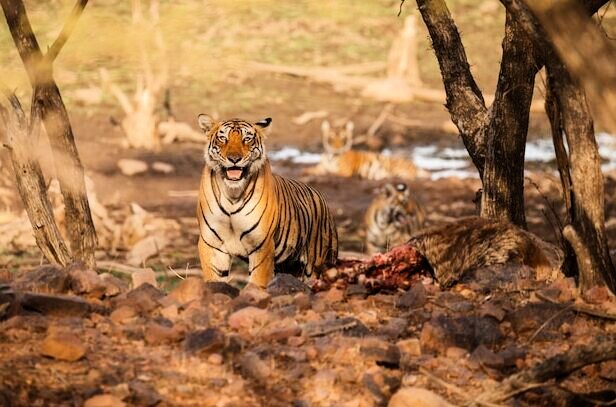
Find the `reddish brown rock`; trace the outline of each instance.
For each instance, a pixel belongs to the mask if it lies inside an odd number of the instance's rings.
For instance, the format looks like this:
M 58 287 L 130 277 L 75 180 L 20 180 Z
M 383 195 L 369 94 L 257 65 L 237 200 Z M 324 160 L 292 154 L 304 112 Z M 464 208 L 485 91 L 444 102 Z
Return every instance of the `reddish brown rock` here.
M 420 308 L 424 306 L 427 302 L 427 292 L 423 284 L 419 283 L 416 283 L 407 291 L 398 298 L 396 305 L 401 308 L 411 309 Z
M 132 285 L 134 289 L 139 287 L 143 284 L 149 284 L 154 287 L 158 287 L 158 285 L 155 272 L 151 269 L 143 269 L 136 271 L 131 275 Z
M 110 315 L 110 319 L 115 323 L 123 323 L 131 320 L 135 318 L 138 314 L 136 309 L 128 305 L 124 305 L 114 310 Z
M 42 355 L 51 357 L 55 359 L 72 362 L 80 359 L 86 354 L 86 347 L 78 337 L 69 333 L 54 333 L 47 336 L 44 340 L 41 345 L 40 351 Z
M 294 294 L 297 293 L 302 292 L 306 294 L 309 294 L 311 290 L 307 285 L 295 277 L 289 274 L 281 273 L 277 273 L 267 287 L 267 291 L 270 295 L 274 297 L 280 295 Z
M 583 297 L 586 302 L 592 304 L 600 304 L 610 300 L 610 296 L 609 292 L 606 287 L 600 287 L 596 286 L 587 290 L 583 293 Z
M 153 345 L 157 345 L 173 343 L 181 341 L 183 339 L 185 331 L 180 325 L 165 326 L 155 322 L 149 322 L 146 326 L 144 336 L 146 343 Z
M 206 297 L 206 284 L 202 278 L 193 277 L 189 277 L 177 284 L 175 288 L 171 292 L 168 297 L 176 302 L 180 305 L 186 304 L 192 301 L 199 301 Z
M 254 380 L 260 383 L 265 383 L 272 373 L 270 368 L 265 362 L 260 359 L 258 355 L 252 352 L 248 351 L 241 355 L 238 360 L 241 372 L 243 376 Z
M 501 369 L 504 367 L 505 363 L 503 356 L 496 354 L 489 349 L 485 345 L 480 345 L 472 352 L 471 357 L 481 365 L 491 368 L 496 369 Z
M 406 387 L 397 391 L 389 400 L 388 407 L 455 407 L 437 394 L 427 389 L 416 387 Z
M 103 394 L 101 395 L 97 395 L 92 397 L 85 401 L 84 407 L 124 407 L 127 405 L 123 401 L 116 397 L 112 395 L 108 394 Z
M 301 328 L 294 319 L 290 318 L 285 318 L 281 320 L 275 321 L 267 326 L 260 334 L 261 337 L 266 340 L 279 341 L 295 336 L 299 336 L 301 333 Z
M 200 330 L 188 333 L 184 341 L 184 348 L 187 353 L 210 353 L 219 352 L 225 348 L 226 344 L 226 338 L 223 332 L 216 328 L 207 328 L 209 329 Z
M 70 277 L 70 289 L 76 294 L 86 294 L 90 297 L 95 298 L 102 298 L 105 294 L 107 290 L 107 284 L 99 276 L 95 271 L 88 269 L 82 262 L 78 262 L 71 265 L 66 268 L 67 272 Z
M 65 270 L 55 265 L 44 265 L 35 269 L 35 270 L 24 273 L 13 282 L 12 286 L 15 290 L 24 291 L 29 291 L 39 293 L 59 294 L 67 292 L 70 287 L 69 276 Z
M 499 343 L 503 337 L 496 320 L 489 317 L 454 317 L 439 316 L 424 324 L 420 337 L 422 350 L 434 351 L 444 353 L 448 348 L 453 346 L 462 348 L 468 350 L 472 350 L 481 344 L 492 344 Z
M 230 315 L 228 319 L 228 323 L 229 327 L 239 330 L 249 330 L 255 327 L 261 327 L 266 325 L 270 321 L 271 317 L 270 313 L 266 310 L 252 306 L 248 306 L 237 311 Z

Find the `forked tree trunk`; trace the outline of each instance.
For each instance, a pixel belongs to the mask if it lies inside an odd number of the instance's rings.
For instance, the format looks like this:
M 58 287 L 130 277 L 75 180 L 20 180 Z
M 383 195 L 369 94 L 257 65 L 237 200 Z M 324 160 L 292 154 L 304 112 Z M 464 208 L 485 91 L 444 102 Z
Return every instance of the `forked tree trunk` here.
M 87 0 L 78 0 L 58 37 L 46 54 L 42 53 L 31 26 L 22 0 L 0 0 L 12 37 L 26 69 L 33 91 L 32 103 L 39 111 L 47 132 L 54 157 L 54 163 L 66 208 L 66 226 L 73 259 L 82 261 L 92 268 L 95 264 L 94 256 L 97 240 L 87 198 L 84 177 L 84 172 L 75 143 L 68 115 L 59 90 L 53 78 L 53 63 L 73 30 Z
M 507 16 L 501 68 L 494 101 L 490 109 L 486 107 L 482 94 L 471 73 L 462 42 L 444 0 L 417 0 L 420 12 L 429 31 L 435 53 L 439 63 L 447 96 L 446 106 L 479 173 L 483 186 L 481 205 L 481 216 L 511 221 L 522 227 L 526 226 L 524 210 L 524 155 L 529 113 L 535 77 L 538 67 L 534 45 L 511 16 Z

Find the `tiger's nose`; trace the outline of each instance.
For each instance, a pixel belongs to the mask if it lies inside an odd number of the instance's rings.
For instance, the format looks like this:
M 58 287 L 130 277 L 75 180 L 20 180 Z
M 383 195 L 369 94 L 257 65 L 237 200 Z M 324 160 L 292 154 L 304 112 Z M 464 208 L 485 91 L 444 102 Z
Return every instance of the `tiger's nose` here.
M 230 161 L 234 164 L 238 163 L 242 158 L 242 156 L 238 154 L 233 154 L 228 156 L 229 161 Z

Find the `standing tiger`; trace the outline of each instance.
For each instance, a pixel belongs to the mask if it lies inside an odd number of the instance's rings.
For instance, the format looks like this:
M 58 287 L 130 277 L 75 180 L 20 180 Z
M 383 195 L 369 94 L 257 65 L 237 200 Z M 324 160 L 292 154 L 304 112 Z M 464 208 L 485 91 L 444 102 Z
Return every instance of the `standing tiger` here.
M 333 129 L 328 121 L 323 121 L 321 128 L 324 152 L 318 165 L 308 170 L 308 174 L 317 175 L 331 174 L 346 177 L 356 177 L 372 180 L 380 180 L 388 178 L 399 178 L 407 180 L 415 180 L 419 175 L 423 175 L 423 171 L 417 169 L 411 161 L 403 158 L 389 156 L 372 152 L 352 150 L 354 124 L 350 121 L 342 128 Z
M 366 226 L 366 244 L 367 252 L 371 254 L 378 252 L 386 252 L 394 246 L 404 243 L 409 240 L 412 235 L 424 226 L 425 218 L 425 212 L 422 206 L 411 194 L 408 187 L 405 183 L 399 183 L 393 184 L 389 183 L 384 186 L 382 191 L 373 201 L 367 210 L 364 221 Z
M 201 179 L 197 214 L 200 230 L 198 247 L 204 280 L 215 280 L 228 276 L 232 255 L 248 260 L 249 266 L 250 282 L 262 287 L 266 286 L 273 276 L 275 270 L 299 267 L 305 275 L 320 273 L 325 266 L 334 264 L 337 258 L 338 246 L 337 234 L 334 222 L 323 196 L 316 190 L 300 182 L 273 174 L 263 146 L 265 135 L 264 130 L 271 122 L 270 117 L 253 124 L 243 120 L 235 119 L 219 122 L 203 114 L 198 117 L 199 125 L 206 135 L 205 164 Z

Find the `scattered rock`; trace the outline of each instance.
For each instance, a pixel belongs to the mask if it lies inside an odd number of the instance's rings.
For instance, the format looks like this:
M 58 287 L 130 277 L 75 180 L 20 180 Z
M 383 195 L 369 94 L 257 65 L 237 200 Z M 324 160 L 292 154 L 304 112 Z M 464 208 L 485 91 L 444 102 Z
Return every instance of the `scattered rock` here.
M 116 277 L 110 273 L 103 273 L 98 276 L 105 284 L 106 289 L 105 290 L 105 297 L 113 297 L 125 292 L 128 291 L 128 284 L 122 280 Z
M 409 339 L 402 340 L 396 343 L 396 347 L 397 346 L 402 355 L 407 355 L 412 357 L 421 355 L 421 351 L 420 340 L 417 338 L 411 338 Z
M 40 351 L 42 355 L 51 357 L 57 359 L 72 362 L 80 359 L 86 354 L 86 347 L 77 336 L 69 333 L 54 333 L 47 336 L 44 340 L 41 345 Z
M 212 294 L 223 294 L 231 298 L 235 298 L 239 295 L 240 291 L 238 288 L 234 287 L 229 284 L 225 282 L 217 281 L 212 281 L 210 282 L 206 282 L 205 285 L 208 292 Z
M 333 287 L 332 287 L 322 295 L 319 292 L 318 296 L 322 298 L 328 303 L 338 303 L 343 301 L 344 299 L 344 294 L 345 294 L 343 290 Z
M 226 341 L 224 333 L 220 330 L 216 328 L 209 328 L 188 333 L 184 341 L 184 348 L 187 353 L 211 353 L 218 352 L 225 348 Z
M 115 309 L 110 315 L 110 319 L 115 323 L 123 323 L 132 319 L 136 317 L 138 313 L 136 309 L 128 305 L 124 305 Z
M 133 273 L 131 276 L 133 288 L 137 288 L 143 284 L 148 283 L 154 287 L 158 287 L 158 285 L 154 271 L 151 269 L 142 269 Z
M 266 308 L 269 304 L 272 297 L 268 292 L 252 284 L 249 284 L 244 288 L 236 299 L 239 302 L 245 302 L 251 306 L 255 306 L 259 308 Z
M 165 326 L 155 322 L 149 322 L 145 329 L 144 338 L 147 343 L 151 345 L 158 345 L 178 342 L 182 340 L 184 335 L 184 329 L 177 325 Z
M 133 176 L 142 173 L 146 172 L 148 169 L 148 164 L 144 161 L 133 159 L 120 159 L 117 163 L 120 170 L 124 175 L 129 176 Z
M 455 407 L 437 394 L 427 389 L 416 387 L 406 387 L 397 391 L 389 400 L 388 407 Z
M 381 368 L 371 368 L 362 376 L 362 383 L 375 398 L 378 405 L 384 405 L 392 395 L 400 386 L 400 378 L 388 372 L 383 371 Z
M 73 292 L 77 294 L 86 294 L 90 297 L 95 298 L 100 298 L 104 297 L 108 289 L 105 281 L 101 279 L 96 272 L 87 268 L 81 263 L 75 263 L 66 268 L 70 279 L 70 287 Z
M 248 306 L 237 311 L 230 315 L 228 319 L 228 323 L 229 327 L 239 330 L 250 330 L 255 327 L 267 325 L 271 317 L 269 312 L 266 310 L 252 306 Z
M 13 288 L 20 291 L 28 291 L 36 293 L 42 293 L 57 294 L 66 293 L 70 286 L 68 273 L 58 266 L 52 265 L 43 265 L 32 271 L 23 274 L 12 283 Z
M 480 345 L 472 352 L 471 357 L 477 362 L 484 366 L 495 369 L 502 369 L 505 364 L 503 356 L 496 354 L 489 349 L 485 345 Z
M 523 306 L 508 314 L 507 319 L 511 324 L 514 331 L 518 334 L 531 333 L 537 330 L 546 321 L 562 310 L 562 306 L 555 304 L 544 302 L 539 303 L 530 303 Z M 573 320 L 573 315 L 572 311 L 564 311 L 541 330 L 537 339 L 544 338 L 560 326 L 563 322 Z
M 138 287 L 126 293 L 125 298 L 117 300 L 118 305 L 126 305 L 131 306 L 140 312 L 149 312 L 160 306 L 160 301 L 165 295 L 162 291 L 148 283 L 144 283 Z
M 391 339 L 397 339 L 403 335 L 407 328 L 408 324 L 408 320 L 405 318 L 391 318 L 383 325 L 378 328 L 377 335 L 383 335 Z
M 268 378 L 270 377 L 271 373 L 269 366 L 259 358 L 259 357 L 256 353 L 248 351 L 241 355 L 238 359 L 239 364 L 242 375 L 248 378 L 255 380 L 260 383 L 265 383 Z
M 126 257 L 126 261 L 129 265 L 136 266 L 140 266 L 145 263 L 146 260 L 158 254 L 159 252 L 170 244 L 170 240 L 165 236 L 160 234 L 156 235 L 148 236 L 135 243 L 127 254 Z
M 68 316 L 83 317 L 90 311 L 90 307 L 88 303 L 79 297 L 63 295 L 52 295 L 29 293 L 25 293 L 20 296 L 19 300 L 21 305 L 24 309 L 35 311 L 45 315 L 66 317 Z
M 499 342 L 503 337 L 496 320 L 489 317 L 447 317 L 442 315 L 432 319 L 423 326 L 420 338 L 422 350 L 434 351 L 444 353 L 448 347 L 455 346 L 471 351 L 481 344 L 493 344 Z
M 413 309 L 422 307 L 426 304 L 427 300 L 427 292 L 423 284 L 417 283 L 412 286 L 410 290 L 401 295 L 397 302 L 397 306 L 401 308 Z
M 297 293 L 302 292 L 308 294 L 311 292 L 310 287 L 292 275 L 283 273 L 277 273 L 267 287 L 267 292 L 272 296 L 284 295 Z
M 158 392 L 151 386 L 142 382 L 138 381 L 132 381 L 128 384 L 130 392 L 130 397 L 126 400 L 134 405 L 141 406 L 154 406 L 158 404 L 162 399 Z
M 161 309 L 160 312 L 162 317 L 173 320 L 178 317 L 178 306 L 174 304 L 171 304 Z
M 224 363 L 224 359 L 222 355 L 218 353 L 213 353 L 209 355 L 207 359 L 208 363 L 215 365 L 221 365 Z
M 504 366 L 507 367 L 513 367 L 517 365 L 517 361 L 525 359 L 527 353 L 526 350 L 515 345 L 508 347 L 497 354 L 503 358 Z
M 266 340 L 278 341 L 287 339 L 294 336 L 299 336 L 302 331 L 300 327 L 294 319 L 290 318 L 285 318 L 281 320 L 275 321 L 269 325 L 261 332 L 260 336 Z
M 448 291 L 443 291 L 445 292 L 440 293 L 435 301 L 435 303 L 440 305 L 454 312 L 467 313 L 473 310 L 475 306 L 472 302 L 465 299 L 462 295 Z
M 351 284 L 346 287 L 345 294 L 346 297 L 358 297 L 363 298 L 367 297 L 369 293 L 366 287 L 362 284 Z
M 610 360 L 612 361 L 608 361 L 601 363 L 600 368 L 600 374 L 599 372 L 600 377 L 613 382 L 616 382 L 616 360 Z
M 360 353 L 369 360 L 375 361 L 378 365 L 396 369 L 400 365 L 401 352 L 397 346 L 376 338 L 365 338 L 361 340 Z
M 85 401 L 84 407 L 124 407 L 127 405 L 121 400 L 113 395 L 107 394 L 97 395 L 92 397 Z
M 482 317 L 489 316 L 494 318 L 499 322 L 503 321 L 506 313 L 502 308 L 490 302 L 482 304 L 479 310 L 479 315 Z
M 174 172 L 175 172 L 175 167 L 172 165 L 168 163 L 162 162 L 157 161 L 152 164 L 152 169 L 157 172 L 165 174 L 170 174 Z
M 305 310 L 310 308 L 311 306 L 311 299 L 310 295 L 303 292 L 301 292 L 294 295 L 294 303 L 299 310 Z
M 468 355 L 468 350 L 459 347 L 451 346 L 453 347 L 448 347 L 445 352 L 446 357 L 447 357 L 454 360 L 460 360 L 465 359 Z
M 175 286 L 175 287 L 171 292 L 168 297 L 176 301 L 179 305 L 183 305 L 193 301 L 198 301 L 205 298 L 206 291 L 206 284 L 202 278 L 194 277 L 190 277 L 183 280 Z
M 583 299 L 588 303 L 593 304 L 600 304 L 610 300 L 610 296 L 609 292 L 605 286 L 600 287 L 596 286 L 585 291 L 582 295 Z
M 303 335 L 310 337 L 327 335 L 333 333 L 341 331 L 348 336 L 357 336 L 359 337 L 364 336 L 369 333 L 368 329 L 362 322 L 355 318 L 351 317 L 344 317 L 346 318 L 323 320 L 325 321 L 309 322 L 303 325 L 302 328 Z

